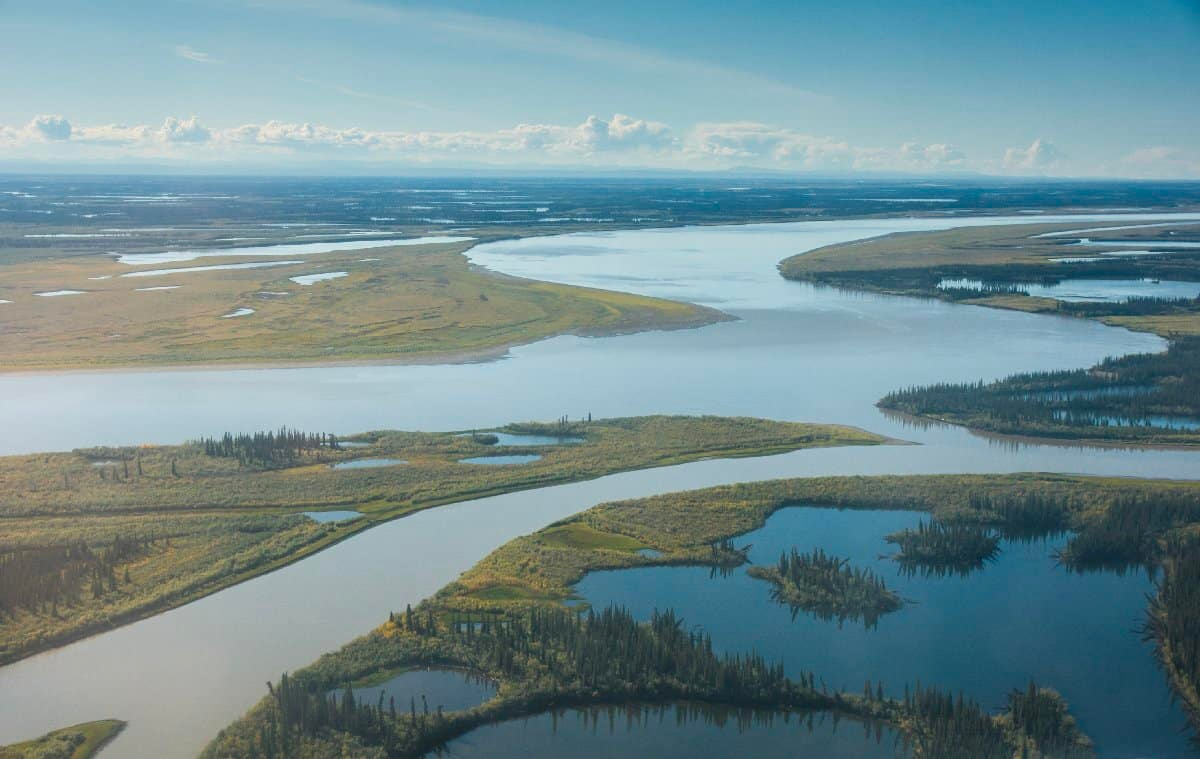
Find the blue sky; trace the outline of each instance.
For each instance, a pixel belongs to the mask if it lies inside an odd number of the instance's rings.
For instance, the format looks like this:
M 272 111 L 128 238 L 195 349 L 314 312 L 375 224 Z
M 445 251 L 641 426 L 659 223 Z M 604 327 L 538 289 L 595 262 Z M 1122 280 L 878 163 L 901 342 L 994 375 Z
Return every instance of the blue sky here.
M 1088 176 L 1200 177 L 1200 1 L 1064 2 L 704 2 L 445 2 L 435 5 L 359 0 L 165 0 L 146 2 L 0 1 L 0 162 L 153 163 L 222 167 L 452 166 L 729 168 L 754 167 L 818 172 L 889 171 Z

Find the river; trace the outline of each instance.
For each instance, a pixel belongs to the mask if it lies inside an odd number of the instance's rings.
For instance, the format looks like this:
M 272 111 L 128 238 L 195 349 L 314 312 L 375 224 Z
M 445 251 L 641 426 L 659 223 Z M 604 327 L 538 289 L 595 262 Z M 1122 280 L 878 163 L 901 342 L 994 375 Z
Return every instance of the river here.
M 113 716 L 131 723 L 109 751 L 121 757 L 187 757 L 264 694 L 266 681 L 315 658 L 385 619 L 388 611 L 422 599 L 506 541 L 601 501 L 769 477 L 836 474 L 1051 471 L 1175 477 L 1200 475 L 1200 454 L 1181 451 L 1127 451 L 999 443 L 950 427 L 913 428 L 882 415 L 873 403 L 890 389 L 930 381 L 992 379 L 1015 371 L 1084 367 L 1108 355 L 1163 349 L 1160 339 L 1086 321 L 903 298 L 851 294 L 783 280 L 774 269 L 780 258 L 828 244 L 887 233 L 1030 220 L 994 219 L 903 219 L 712 227 L 574 235 L 490 244 L 469 251 L 474 262 L 505 273 L 695 301 L 726 310 L 739 320 L 691 330 L 596 338 L 563 336 L 512 349 L 503 360 L 474 364 L 341 366 L 320 368 L 87 372 L 0 375 L 4 403 L 0 419 L 12 433 L 0 441 L 0 452 L 13 453 L 107 443 L 170 442 L 227 431 L 290 426 L 347 433 L 389 427 L 430 430 L 483 428 L 515 420 L 667 413 L 737 414 L 857 425 L 922 445 L 813 450 L 757 459 L 713 460 L 478 500 L 428 511 L 370 530 L 310 558 L 175 610 L 0 669 L 0 744 L 75 722 Z M 1145 218 L 1108 216 L 1038 217 L 1037 222 Z

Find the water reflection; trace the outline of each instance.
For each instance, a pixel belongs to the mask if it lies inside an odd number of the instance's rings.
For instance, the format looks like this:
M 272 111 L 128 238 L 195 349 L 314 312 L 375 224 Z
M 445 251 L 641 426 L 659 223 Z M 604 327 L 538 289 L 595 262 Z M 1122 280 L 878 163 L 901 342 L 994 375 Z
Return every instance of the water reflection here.
M 577 584 L 577 592 L 595 606 L 622 605 L 644 620 L 656 609 L 673 608 L 687 623 L 709 633 L 720 652 L 751 651 L 784 663 L 790 677 L 809 669 L 830 680 L 830 687 L 854 690 L 867 680 L 882 680 L 889 695 L 902 695 L 904 685 L 919 681 L 966 694 L 986 705 L 999 706 L 1006 691 L 1034 680 L 1059 690 L 1105 757 L 1186 755 L 1189 741 L 1179 730 L 1185 723 L 1156 664 L 1152 648 L 1138 633 L 1152 585 L 1141 572 L 1070 572 L 1059 565 L 1054 554 L 1063 547 L 1066 536 L 1000 541 L 1000 553 L 981 570 L 962 576 L 899 572 L 883 537 L 916 526 L 927 515 L 911 512 L 842 510 L 800 507 L 780 510 L 761 528 L 738 538 L 752 544 L 750 560 L 771 565 L 783 550 L 819 548 L 887 578 L 888 587 L 907 601 L 901 610 L 880 617 L 874 630 L 833 624 L 806 614 L 795 617 L 772 600 L 768 586 L 740 569 L 721 577 L 702 567 L 656 567 L 592 573 Z
M 830 712 L 785 712 L 731 708 L 692 703 L 661 705 L 635 704 L 552 711 L 532 717 L 485 726 L 449 743 L 435 755 L 460 759 L 512 759 L 536 756 L 567 756 L 585 759 L 604 757 L 652 756 L 664 759 L 745 756 L 771 759 L 796 756 L 865 758 L 907 756 L 907 751 L 890 728 L 880 723 L 852 720 Z

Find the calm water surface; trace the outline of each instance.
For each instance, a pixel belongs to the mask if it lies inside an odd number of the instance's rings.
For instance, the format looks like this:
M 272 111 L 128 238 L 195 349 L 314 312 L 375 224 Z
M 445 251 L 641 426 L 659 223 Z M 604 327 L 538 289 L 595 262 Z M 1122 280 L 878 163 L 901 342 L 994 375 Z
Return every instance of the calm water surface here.
M 884 726 L 836 718 L 828 712 L 802 715 L 765 712 L 721 710 L 694 705 L 650 706 L 633 705 L 620 707 L 562 711 L 486 726 L 451 742 L 440 755 L 457 759 L 508 759 L 561 756 L 582 759 L 620 759 L 631 756 L 651 756 L 666 759 L 691 759 L 699 756 L 784 758 L 805 757 L 870 759 L 896 756 L 896 735 Z
M 513 465 L 529 463 L 540 460 L 542 456 L 537 454 L 513 454 L 511 455 L 495 455 L 476 457 L 461 459 L 460 463 L 476 465 Z
M 657 567 L 589 574 L 578 586 L 579 593 L 595 606 L 625 605 L 642 619 L 669 603 L 688 624 L 708 631 L 721 651 L 756 651 L 786 664 L 790 676 L 811 669 L 832 687 L 858 692 L 865 680 L 882 681 L 890 695 L 902 697 L 904 686 L 918 681 L 969 694 L 989 709 L 1002 709 L 1008 690 L 1026 685 L 1032 679 L 1061 691 L 1081 725 L 1106 757 L 1179 756 L 1189 753 L 1182 713 L 1171 705 L 1170 693 L 1148 645 L 1136 629 L 1143 619 L 1151 582 L 1142 572 L 1074 574 L 1055 564 L 1053 553 L 1066 539 L 1031 542 L 1002 541 L 998 559 L 966 577 L 905 577 L 888 555 L 896 550 L 883 536 L 915 525 L 928 515 L 910 512 L 791 508 L 775 513 L 764 527 L 735 540 L 735 545 L 751 544 L 751 562 L 770 565 L 794 546 L 805 552 L 819 547 L 859 568 L 870 568 L 907 602 L 901 610 L 882 616 L 871 630 L 859 622 L 822 621 L 802 611 L 794 618 L 790 609 L 771 600 L 771 585 L 746 575 L 744 567 L 724 576 L 702 567 Z
M 367 458 L 363 459 L 357 459 L 331 464 L 330 468 L 337 470 L 373 468 L 387 467 L 407 464 L 407 460 L 395 458 Z M 345 446 L 347 444 L 343 443 L 341 445 Z
M 378 704 L 381 694 L 386 710 L 394 700 L 397 712 L 408 712 L 414 705 L 419 712 L 427 705 L 430 712 L 435 712 L 439 706 L 445 711 L 457 711 L 471 708 L 480 704 L 494 696 L 497 689 L 494 682 L 465 671 L 448 669 L 422 668 L 407 671 L 389 678 L 382 683 L 352 688 L 357 703 Z M 344 689 L 336 689 L 330 693 L 340 699 L 344 693 Z
M 518 420 L 662 413 L 713 413 L 853 424 L 922 445 L 815 450 L 765 458 L 706 461 L 441 507 L 372 529 L 291 566 L 170 612 L 0 669 L 0 743 L 32 736 L 62 725 L 115 715 L 131 722 L 110 750 L 121 757 L 187 757 L 263 695 L 265 681 L 304 664 L 380 623 L 387 613 L 430 595 L 502 543 L 602 501 L 747 480 L 827 474 L 1054 471 L 1173 477 L 1200 475 L 1200 455 L 1181 451 L 1120 451 L 997 443 L 948 426 L 911 427 L 874 409 L 875 400 L 896 387 L 929 382 L 992 379 L 1017 371 L 1086 367 L 1108 355 L 1163 349 L 1160 339 L 1078 320 L 908 299 L 857 295 L 785 281 L 774 270 L 780 258 L 824 245 L 887 233 L 1014 220 L 991 218 L 850 221 L 601 233 L 497 243 L 472 250 L 474 262 L 512 274 L 690 300 L 725 309 L 740 319 L 700 329 L 602 338 L 561 337 L 514 349 L 504 361 L 460 365 L 25 374 L 0 376 L 0 395 L 21 401 L 0 405 L 0 422 L 21 433 L 0 437 L 0 454 L 104 444 L 166 442 L 284 425 L 349 433 L 388 427 L 431 430 L 487 429 Z

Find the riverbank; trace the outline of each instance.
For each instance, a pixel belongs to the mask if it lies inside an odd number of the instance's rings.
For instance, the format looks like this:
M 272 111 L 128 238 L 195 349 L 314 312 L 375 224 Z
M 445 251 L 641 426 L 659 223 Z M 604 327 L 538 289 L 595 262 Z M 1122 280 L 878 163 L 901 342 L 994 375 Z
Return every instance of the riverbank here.
M 203 444 L 93 449 L 0 458 L 0 482 L 4 487 L 5 554 L 13 560 L 0 623 L 0 660 L 5 663 L 172 608 L 299 560 L 373 526 L 429 508 L 460 501 L 712 457 L 758 456 L 804 448 L 885 443 L 885 438 L 851 428 L 739 418 L 662 416 L 509 427 L 508 435 L 568 433 L 583 442 L 497 445 L 473 434 L 378 431 L 303 451 L 279 466 L 248 465 L 235 458 L 209 454 Z M 462 459 L 528 454 L 539 458 L 517 465 L 469 464 Z M 348 517 L 322 523 L 299 513 Z
M 90 759 L 95 756 L 125 728 L 126 723 L 119 720 L 99 720 L 57 730 L 32 740 L 0 747 L 0 759 Z
M 496 357 L 512 347 L 563 334 L 602 336 L 649 330 L 693 328 L 732 318 L 712 308 L 604 290 L 540 282 L 493 273 L 470 265 L 464 254 L 473 241 L 344 250 L 291 259 L 239 256 L 237 249 L 198 261 L 133 266 L 103 255 L 16 263 L 5 266 L 4 313 L 6 328 L 0 335 L 0 364 L 5 372 L 164 367 L 312 365 L 353 362 L 423 363 L 479 360 Z M 315 272 L 330 277 L 309 283 L 306 277 Z

